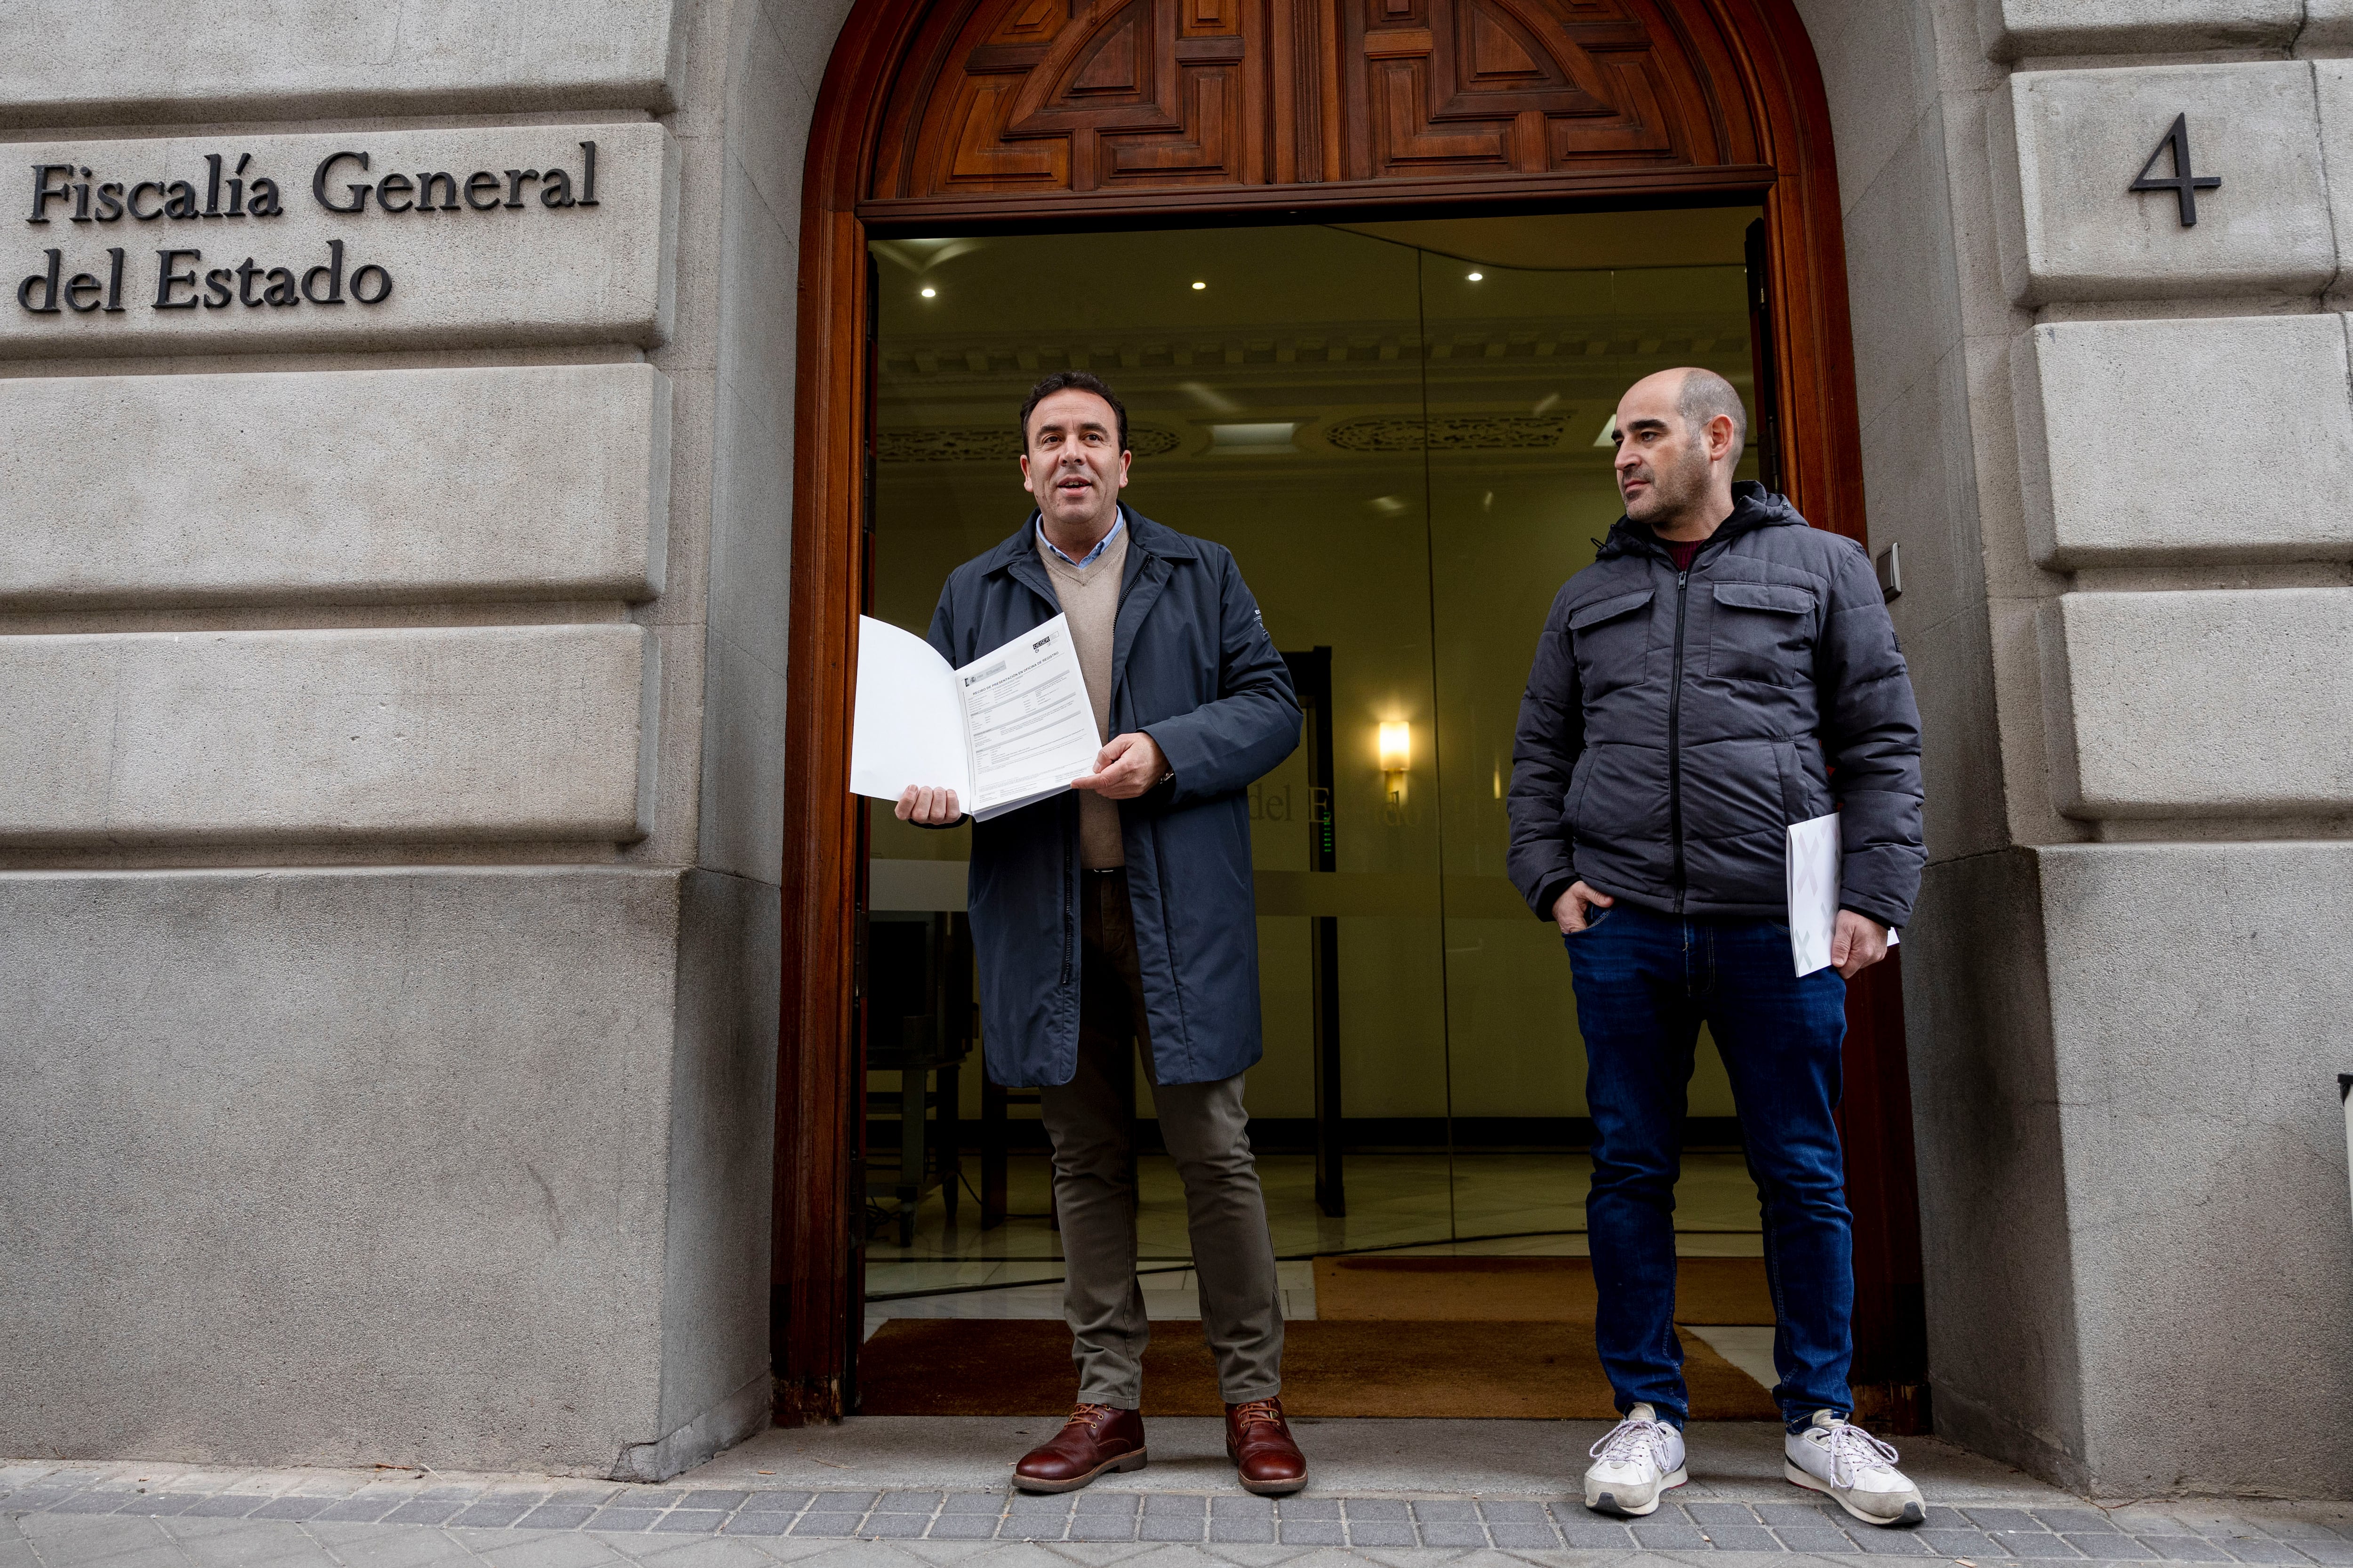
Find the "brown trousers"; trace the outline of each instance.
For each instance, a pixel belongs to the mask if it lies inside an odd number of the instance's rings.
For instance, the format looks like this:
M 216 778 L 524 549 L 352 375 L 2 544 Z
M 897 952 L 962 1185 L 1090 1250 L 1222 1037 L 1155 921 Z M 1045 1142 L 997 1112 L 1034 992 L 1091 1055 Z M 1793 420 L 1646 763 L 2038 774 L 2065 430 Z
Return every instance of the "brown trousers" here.
M 1064 1311 L 1073 1337 L 1082 1402 L 1139 1409 L 1143 1356 L 1150 1333 L 1136 1267 L 1135 1192 L 1132 1172 L 1134 1128 L 1126 1064 L 1137 1045 L 1150 1073 L 1152 1058 L 1124 871 L 1082 871 L 1082 1022 L 1076 1074 L 1071 1082 L 1041 1090 L 1041 1112 L 1053 1145 L 1054 1190 L 1065 1260 Z M 1160 1130 L 1183 1184 L 1206 1341 L 1216 1357 L 1223 1401 L 1235 1404 L 1278 1394 L 1283 1331 L 1275 1258 L 1246 1126 L 1241 1075 L 1210 1083 L 1153 1086 Z

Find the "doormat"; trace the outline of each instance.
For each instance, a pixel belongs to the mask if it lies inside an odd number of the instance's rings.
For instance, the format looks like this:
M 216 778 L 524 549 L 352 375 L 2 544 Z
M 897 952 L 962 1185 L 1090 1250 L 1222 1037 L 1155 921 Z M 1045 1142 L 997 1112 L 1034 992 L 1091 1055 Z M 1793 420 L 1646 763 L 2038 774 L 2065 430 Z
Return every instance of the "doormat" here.
M 1594 1322 L 1595 1291 L 1590 1258 L 1579 1257 L 1343 1256 L 1314 1258 L 1315 1308 L 1318 1321 L 1429 1321 Z M 1776 1321 L 1761 1258 L 1685 1258 L 1679 1259 L 1675 1322 L 1716 1325 L 1771 1325 Z
M 1297 1417 L 1488 1417 L 1614 1419 L 1618 1412 L 1595 1352 L 1590 1322 L 1335 1321 L 1314 1320 L 1286 1324 L 1282 1394 L 1287 1412 Z M 860 1354 L 860 1414 L 873 1415 L 1061 1415 L 1076 1395 L 1070 1332 L 1052 1320 L 892 1319 L 865 1342 Z M 1143 1409 L 1146 1415 L 1217 1415 L 1223 1412 L 1213 1363 L 1197 1321 L 1159 1321 L 1145 1355 Z M 1682 1336 L 1694 1419 L 1770 1420 L 1779 1415 L 1767 1391 L 1691 1334 Z

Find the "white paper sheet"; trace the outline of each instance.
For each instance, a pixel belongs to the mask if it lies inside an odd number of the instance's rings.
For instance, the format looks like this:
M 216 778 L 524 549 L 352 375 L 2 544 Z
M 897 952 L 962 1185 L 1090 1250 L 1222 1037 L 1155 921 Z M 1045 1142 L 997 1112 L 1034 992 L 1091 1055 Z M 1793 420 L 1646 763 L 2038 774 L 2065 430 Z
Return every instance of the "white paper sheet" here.
M 923 639 L 888 623 L 861 616 L 849 781 L 854 794 L 895 801 L 909 785 L 953 787 L 967 809 L 973 795 L 972 769 L 956 675 L 948 663 Z
M 1802 976 L 1829 966 L 1841 890 L 1842 844 L 1838 815 L 1831 814 L 1790 826 L 1788 830 L 1787 886 L 1795 974 Z M 1888 932 L 1889 946 L 1899 945 L 1900 938 L 1891 927 Z
M 1060 616 L 955 670 L 926 641 L 887 623 L 862 616 L 849 777 L 852 793 L 894 801 L 911 785 L 955 788 L 963 809 L 983 820 L 1068 789 L 1072 778 L 1091 772 L 1102 744 L 1066 618 Z
M 1840 897 L 1841 849 L 1838 815 L 1831 814 L 1790 826 L 1788 830 L 1787 879 L 1790 933 L 1796 975 L 1802 976 L 1829 966 Z
M 978 820 L 992 817 L 1061 791 L 1076 777 L 1092 772 L 1102 743 L 1067 619 L 1060 616 L 955 672 L 962 693 L 973 771 L 972 813 Z

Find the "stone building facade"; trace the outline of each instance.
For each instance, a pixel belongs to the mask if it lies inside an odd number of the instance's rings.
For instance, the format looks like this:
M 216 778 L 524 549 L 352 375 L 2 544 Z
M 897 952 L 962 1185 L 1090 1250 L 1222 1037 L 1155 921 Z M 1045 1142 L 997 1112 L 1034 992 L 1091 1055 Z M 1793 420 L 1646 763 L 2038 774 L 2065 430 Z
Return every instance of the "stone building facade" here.
M 806 143 L 847 6 L 837 0 L 458 0 L 359 12 L 322 0 L 185 8 L 38 2 L 0 55 L 0 132 L 16 145 L 11 298 L 0 314 L 0 1452 L 673 1474 L 767 1420 L 780 961 L 793 497 L 797 322 Z M 1789 0 L 1811 41 L 1834 131 L 1871 540 L 1902 551 L 1901 631 L 1927 721 L 1931 870 L 1904 955 L 1936 1417 L 1940 1433 L 2085 1489 L 2353 1492 L 2353 1237 L 2334 1091 L 2353 1000 L 2353 0 Z M 2179 118 L 2187 163 L 2152 153 Z

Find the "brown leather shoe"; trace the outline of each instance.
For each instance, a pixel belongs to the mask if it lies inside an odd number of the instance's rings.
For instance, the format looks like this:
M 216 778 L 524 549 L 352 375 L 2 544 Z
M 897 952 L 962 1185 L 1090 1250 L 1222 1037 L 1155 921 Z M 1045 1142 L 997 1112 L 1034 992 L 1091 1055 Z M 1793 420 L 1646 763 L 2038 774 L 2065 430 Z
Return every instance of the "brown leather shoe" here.
M 1014 1468 L 1014 1485 L 1023 1491 L 1056 1493 L 1080 1489 L 1106 1471 L 1124 1472 L 1143 1468 L 1147 1461 L 1141 1413 L 1097 1404 L 1079 1404 L 1056 1436 L 1025 1455 Z
M 1307 1465 L 1288 1427 L 1279 1396 L 1226 1405 L 1227 1453 L 1237 1468 L 1240 1483 L 1246 1490 L 1258 1495 L 1284 1496 L 1303 1489 L 1307 1481 Z

